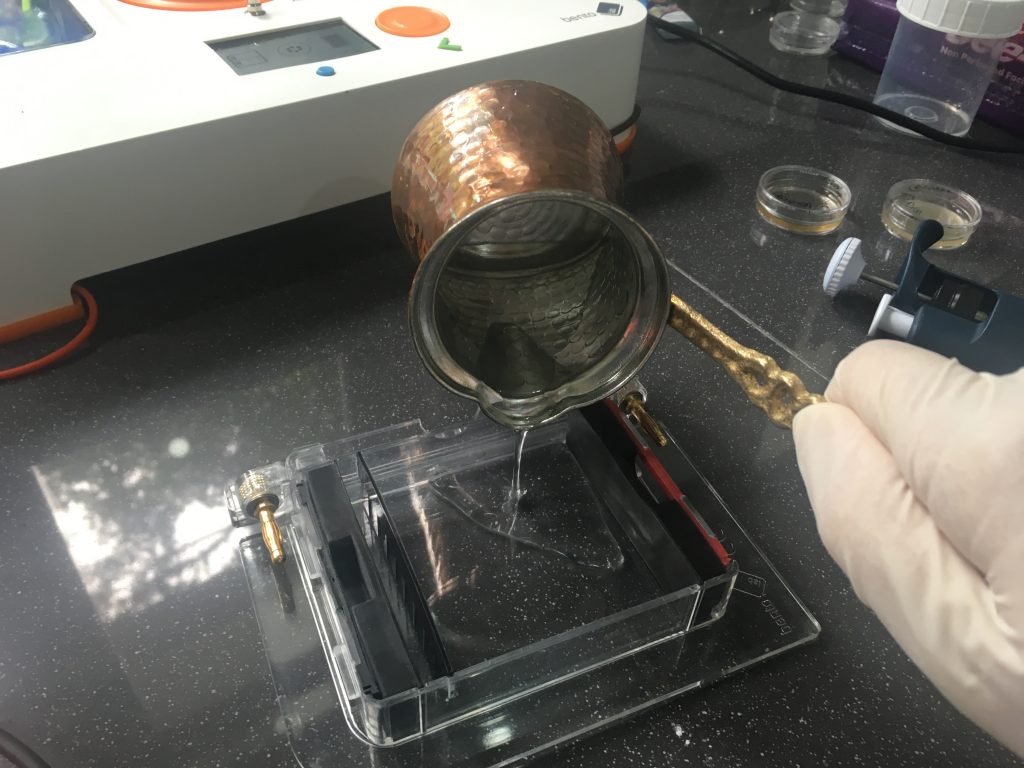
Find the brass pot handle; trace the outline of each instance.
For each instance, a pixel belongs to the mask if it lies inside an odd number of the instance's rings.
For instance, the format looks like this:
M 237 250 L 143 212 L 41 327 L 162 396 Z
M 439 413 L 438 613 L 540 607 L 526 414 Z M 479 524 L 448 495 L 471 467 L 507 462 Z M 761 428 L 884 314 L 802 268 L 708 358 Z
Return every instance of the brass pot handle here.
M 823 395 L 809 392 L 797 374 L 782 369 L 773 358 L 741 344 L 725 333 L 679 297 L 672 295 L 669 325 L 722 366 L 746 394 L 752 403 L 765 412 L 777 426 L 791 428 L 793 419 L 797 412 L 810 405 L 825 402 Z

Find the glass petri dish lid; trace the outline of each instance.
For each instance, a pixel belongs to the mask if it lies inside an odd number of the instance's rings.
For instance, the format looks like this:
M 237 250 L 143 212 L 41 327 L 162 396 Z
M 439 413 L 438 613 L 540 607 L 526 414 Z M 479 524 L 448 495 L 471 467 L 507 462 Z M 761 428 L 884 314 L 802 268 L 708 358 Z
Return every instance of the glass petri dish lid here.
M 980 203 L 972 196 L 954 187 L 926 179 L 908 179 L 895 183 L 887 194 L 881 213 L 882 222 L 890 234 L 910 242 L 921 222 L 931 219 L 943 225 L 944 237 L 932 247 L 942 250 L 949 250 L 961 247 L 968 242 L 983 217 Z
M 836 230 L 841 224 L 851 204 L 852 196 L 850 189 L 844 181 L 831 173 L 810 167 L 797 165 L 787 165 L 774 168 L 763 174 L 759 181 L 756 194 L 756 209 L 763 219 L 774 226 L 793 233 L 811 235 L 826 235 Z
M 821 55 L 828 52 L 839 36 L 840 26 L 836 20 L 821 13 L 809 13 L 795 10 L 782 12 L 775 15 L 769 33 L 769 40 L 773 47 L 783 52 L 804 55 Z

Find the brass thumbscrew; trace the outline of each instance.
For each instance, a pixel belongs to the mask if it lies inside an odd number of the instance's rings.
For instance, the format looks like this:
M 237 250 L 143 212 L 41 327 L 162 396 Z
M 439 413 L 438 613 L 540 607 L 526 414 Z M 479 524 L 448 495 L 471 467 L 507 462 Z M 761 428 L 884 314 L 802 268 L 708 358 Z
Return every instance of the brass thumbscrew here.
M 247 514 L 258 519 L 264 543 L 273 563 L 278 564 L 285 560 L 283 537 L 275 519 L 274 515 L 280 503 L 277 495 L 271 492 L 268 480 L 262 473 L 247 470 L 243 475 L 238 488 L 238 493 Z
M 668 439 L 661 427 L 647 411 L 645 407 L 644 396 L 639 392 L 631 392 L 622 399 L 620 406 L 625 413 L 635 420 L 638 424 L 659 447 L 665 447 L 668 443 Z

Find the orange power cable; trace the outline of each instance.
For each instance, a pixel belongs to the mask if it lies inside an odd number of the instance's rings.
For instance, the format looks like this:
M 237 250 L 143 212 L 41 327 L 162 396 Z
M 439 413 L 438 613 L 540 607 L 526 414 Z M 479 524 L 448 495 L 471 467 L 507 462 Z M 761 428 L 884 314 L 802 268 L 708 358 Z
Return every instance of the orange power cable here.
M 42 357 L 25 364 L 6 369 L 0 370 L 0 381 L 14 379 L 38 371 L 64 359 L 81 346 L 92 334 L 96 326 L 98 318 L 98 308 L 95 300 L 91 293 L 81 285 L 75 284 L 70 290 L 77 301 L 84 303 L 86 322 L 76 335 L 68 342 L 56 350 Z
M 69 305 L 2 326 L 0 326 L 0 345 L 7 344 L 42 332 L 53 328 L 80 320 L 84 317 L 84 306 L 81 302 L 73 301 Z

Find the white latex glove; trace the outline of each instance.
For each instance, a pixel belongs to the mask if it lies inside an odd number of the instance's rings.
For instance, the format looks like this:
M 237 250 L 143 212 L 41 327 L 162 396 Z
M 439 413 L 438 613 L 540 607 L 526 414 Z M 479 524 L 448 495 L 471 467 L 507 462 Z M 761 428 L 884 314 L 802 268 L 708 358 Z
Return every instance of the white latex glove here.
M 902 648 L 957 708 L 1013 750 L 1024 757 L 1024 370 L 1003 377 L 976 373 L 947 358 L 898 341 L 872 341 L 858 348 L 840 364 L 826 393 L 829 403 L 810 407 L 797 414 L 793 427 L 799 463 L 825 547 L 849 578 L 857 594 L 877 615 Z

